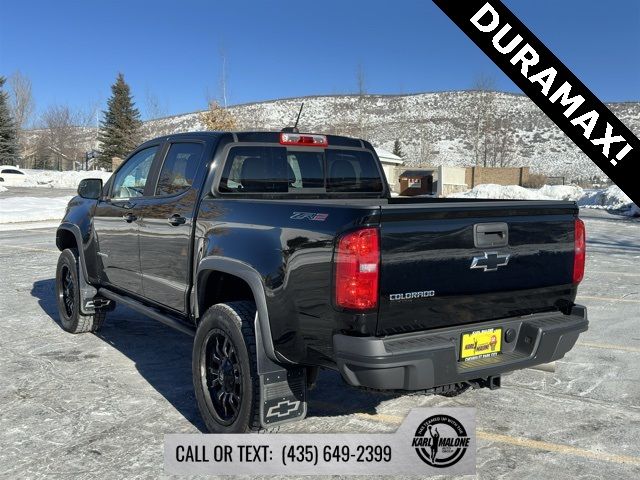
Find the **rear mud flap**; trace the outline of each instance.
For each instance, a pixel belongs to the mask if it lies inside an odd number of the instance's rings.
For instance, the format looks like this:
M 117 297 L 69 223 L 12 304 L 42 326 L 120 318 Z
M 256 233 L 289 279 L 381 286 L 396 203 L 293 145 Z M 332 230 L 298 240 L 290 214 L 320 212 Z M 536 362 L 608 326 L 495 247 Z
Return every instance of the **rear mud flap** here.
M 264 428 L 303 419 L 307 413 L 306 390 L 306 377 L 304 368 L 298 367 L 292 369 L 260 375 L 261 399 L 261 423 Z
M 263 348 L 260 327 L 256 314 L 255 328 L 256 333 L 257 366 L 260 379 L 260 420 L 263 428 L 269 428 L 283 424 L 304 419 L 307 413 L 306 383 L 306 368 L 294 366 L 285 367 L 276 363 L 267 357 Z

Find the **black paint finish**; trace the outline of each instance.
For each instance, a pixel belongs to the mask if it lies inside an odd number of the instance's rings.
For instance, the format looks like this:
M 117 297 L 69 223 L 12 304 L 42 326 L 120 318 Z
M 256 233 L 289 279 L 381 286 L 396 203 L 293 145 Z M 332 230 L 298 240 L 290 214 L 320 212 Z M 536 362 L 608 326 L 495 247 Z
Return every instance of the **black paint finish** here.
M 214 192 L 229 146 L 241 142 L 278 143 L 278 133 L 203 133 L 175 135 L 163 138 L 148 181 L 154 186 L 169 142 L 203 141 L 206 145 L 192 188 L 176 196 L 155 197 L 151 187 L 131 207 L 108 199 L 109 183 L 105 186 L 105 196 L 97 201 L 73 198 L 61 227 L 79 230 L 90 282 L 97 287 L 109 287 L 184 321 L 198 322 L 197 304 L 207 304 L 205 284 L 194 288 L 202 259 L 233 259 L 256 272 L 262 282 L 274 347 L 280 358 L 296 363 L 334 367 L 333 335 L 378 336 L 466 324 L 545 311 L 569 311 L 577 290 L 570 284 L 573 262 L 573 221 L 578 212 L 574 203 L 562 202 L 389 198 L 387 185 L 381 195 L 326 194 L 322 195 L 244 195 L 225 196 Z M 336 239 L 345 232 L 363 226 L 378 226 L 381 233 L 380 307 L 376 313 L 360 314 L 336 309 L 333 298 L 333 258 Z M 500 222 L 508 224 L 508 245 L 494 249 L 501 255 L 510 255 L 508 264 L 490 273 L 471 268 L 472 259 L 488 250 L 474 247 L 474 224 Z M 329 135 L 329 146 L 372 149 L 370 143 Z M 433 296 L 391 302 L 389 294 L 433 291 Z M 175 226 L 168 222 L 175 214 L 186 220 Z M 216 277 L 204 272 L 202 282 Z M 129 222 L 124 218 L 128 212 L 136 218 Z

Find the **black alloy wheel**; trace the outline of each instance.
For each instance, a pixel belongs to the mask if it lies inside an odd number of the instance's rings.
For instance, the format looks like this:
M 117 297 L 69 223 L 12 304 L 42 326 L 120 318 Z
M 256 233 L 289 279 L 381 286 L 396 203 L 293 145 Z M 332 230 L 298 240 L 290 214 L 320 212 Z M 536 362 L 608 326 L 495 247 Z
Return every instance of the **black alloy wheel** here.
M 72 274 L 68 266 L 64 265 L 62 268 L 61 277 L 62 287 L 59 292 L 60 299 L 61 299 L 66 313 L 68 317 L 72 317 L 74 312 L 75 294 L 75 286 Z
M 201 351 L 204 356 L 202 364 L 204 368 L 202 381 L 205 392 L 206 401 L 210 404 L 217 421 L 224 425 L 230 425 L 235 421 L 239 413 L 242 400 L 243 389 L 242 384 L 242 370 L 236 349 L 230 337 L 222 330 L 217 328 L 210 331 L 205 341 L 205 348 Z

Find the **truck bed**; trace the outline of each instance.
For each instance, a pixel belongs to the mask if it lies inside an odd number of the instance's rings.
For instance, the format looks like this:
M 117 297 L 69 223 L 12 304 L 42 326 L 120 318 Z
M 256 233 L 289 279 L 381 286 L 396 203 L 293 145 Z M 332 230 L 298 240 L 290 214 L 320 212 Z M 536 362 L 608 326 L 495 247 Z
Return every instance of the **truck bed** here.
M 255 266 L 264 278 L 275 344 L 289 358 L 301 360 L 320 354 L 312 360 L 318 364 L 334 355 L 325 338 L 338 330 L 348 334 L 383 336 L 481 322 L 494 319 L 571 308 L 577 290 L 571 283 L 573 260 L 573 223 L 579 210 L 573 202 L 550 201 L 414 198 L 323 198 L 263 198 L 225 199 L 221 209 L 217 207 L 219 199 L 203 199 L 198 221 L 214 232 L 216 250 Z M 333 267 L 335 242 L 343 233 L 365 225 L 379 226 L 381 252 L 379 289 L 380 299 L 377 311 L 363 314 L 345 312 L 333 306 Z M 474 224 L 506 223 L 509 231 L 509 244 L 499 248 L 477 248 L 474 243 Z M 470 268 L 474 258 L 493 251 L 510 257 L 509 264 L 492 271 Z M 322 214 L 323 221 L 291 218 L 297 213 Z M 429 296 L 408 297 L 416 292 L 434 292 Z

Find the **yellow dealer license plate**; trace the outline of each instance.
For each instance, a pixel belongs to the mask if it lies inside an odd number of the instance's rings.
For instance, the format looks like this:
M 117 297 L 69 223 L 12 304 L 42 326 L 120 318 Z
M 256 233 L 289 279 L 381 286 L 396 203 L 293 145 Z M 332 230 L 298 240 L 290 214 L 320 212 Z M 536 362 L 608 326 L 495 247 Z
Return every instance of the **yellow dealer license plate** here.
M 499 354 L 501 350 L 502 328 L 493 328 L 489 329 L 479 330 L 463 334 L 461 341 L 461 360 L 466 361 L 474 360 L 480 358 L 495 356 Z

